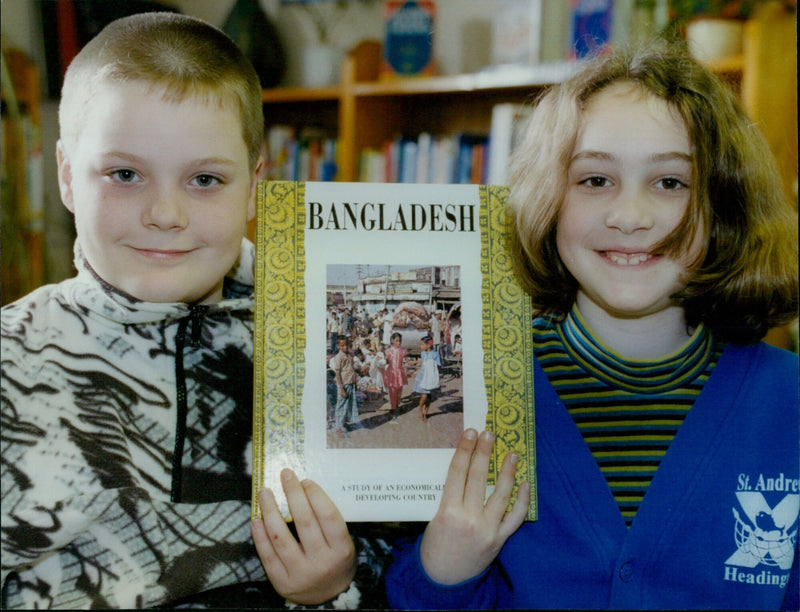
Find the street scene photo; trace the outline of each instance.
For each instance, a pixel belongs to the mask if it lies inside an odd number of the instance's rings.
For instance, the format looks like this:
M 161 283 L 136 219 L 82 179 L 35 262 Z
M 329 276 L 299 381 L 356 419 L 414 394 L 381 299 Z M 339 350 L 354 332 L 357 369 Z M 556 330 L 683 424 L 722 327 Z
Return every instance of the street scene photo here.
M 411 266 L 359 264 L 357 265 L 327 265 L 326 308 L 326 350 L 327 448 L 455 448 L 463 427 L 463 407 L 460 266 Z

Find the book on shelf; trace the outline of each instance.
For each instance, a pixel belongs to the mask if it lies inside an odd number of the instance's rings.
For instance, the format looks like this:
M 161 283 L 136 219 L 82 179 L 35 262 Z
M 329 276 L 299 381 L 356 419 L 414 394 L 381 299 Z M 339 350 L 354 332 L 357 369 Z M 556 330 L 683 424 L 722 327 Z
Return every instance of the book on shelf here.
M 336 159 L 337 147 L 336 138 L 327 130 L 309 127 L 300 129 L 284 125 L 276 125 L 269 128 L 266 135 L 266 177 L 271 180 L 331 181 L 336 178 L 337 166 Z
M 487 180 L 488 184 L 507 184 L 508 176 L 508 166 L 510 155 L 521 139 L 526 121 L 531 113 L 532 107 L 526 104 L 514 103 L 498 103 L 492 109 L 489 139 L 489 164 Z
M 542 23 L 542 0 L 499 0 L 492 18 L 491 61 L 493 66 L 514 65 L 530 65 L 538 63 L 540 58 L 540 43 Z
M 436 0 L 383 0 L 384 30 L 383 59 L 381 66 L 380 77 L 386 79 L 401 77 L 432 76 L 436 71 L 433 53 L 433 44 L 436 16 Z
M 444 136 L 434 135 L 424 132 L 415 137 L 400 137 L 384 142 L 379 149 L 367 147 L 361 151 L 359 163 L 359 179 L 364 182 L 485 184 L 486 182 L 488 165 L 488 136 L 481 134 L 460 133 Z
M 534 429 L 530 300 L 517 283 L 507 253 L 507 187 L 491 186 L 260 181 L 257 192 L 254 431 L 253 433 L 253 516 L 259 516 L 257 493 L 262 487 L 271 487 L 288 519 L 288 509 L 280 484 L 281 469 L 291 468 L 301 477 L 318 481 L 348 521 L 430 521 L 438 507 L 450 459 L 462 431 L 467 428 L 490 429 L 497 435 L 490 471 L 491 485 L 504 456 L 513 450 L 519 455 L 518 481 L 529 480 L 533 493 L 528 520 L 536 520 L 535 432 Z M 438 381 L 419 374 L 431 400 L 425 419 L 418 408 L 421 395 L 414 391 L 419 372 L 435 369 L 422 365 L 438 355 Z M 360 351 L 355 380 L 337 380 L 330 366 L 344 368 L 350 355 Z M 438 328 L 440 343 L 431 350 L 422 352 L 421 339 Z M 396 410 L 392 410 L 385 385 L 402 386 Z M 388 334 L 398 332 L 400 348 L 407 351 L 387 354 Z M 348 337 L 352 351 L 336 352 L 341 335 Z M 353 385 L 344 395 L 356 404 L 340 403 L 342 392 L 339 382 Z
M 569 47 L 568 55 L 570 59 L 580 59 L 600 55 L 608 50 L 612 39 L 612 23 L 614 8 L 614 0 L 571 0 Z

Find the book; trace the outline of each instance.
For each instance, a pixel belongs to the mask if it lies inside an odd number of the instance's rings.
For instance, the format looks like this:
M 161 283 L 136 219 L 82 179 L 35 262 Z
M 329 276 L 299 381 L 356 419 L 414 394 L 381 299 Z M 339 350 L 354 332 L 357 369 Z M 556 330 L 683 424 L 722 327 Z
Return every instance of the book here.
M 364 182 L 412 183 L 444 183 L 485 184 L 489 165 L 488 136 L 482 134 L 456 133 L 449 135 L 433 135 L 424 132 L 415 137 L 406 136 L 384 141 L 379 150 L 369 147 L 362 149 L 359 158 L 359 179 Z
M 571 9 L 569 59 L 581 59 L 601 55 L 606 52 L 610 47 L 612 36 L 612 22 L 614 7 L 613 0 L 572 0 Z
M 433 50 L 433 44 L 436 16 L 436 4 L 434 0 L 384 0 L 383 9 L 385 28 L 383 50 L 383 59 L 380 72 L 382 78 L 430 76 L 436 72 Z
M 542 23 L 542 11 L 541 0 L 500 0 L 497 5 L 492 18 L 492 37 L 491 60 L 493 66 L 514 65 L 530 65 L 538 63 L 540 56 L 540 43 Z
M 522 130 L 526 120 L 530 115 L 532 107 L 524 104 L 512 103 L 500 103 L 493 106 L 492 111 L 489 138 L 489 165 L 487 183 L 492 184 L 506 184 L 509 159 L 512 152 L 522 137 Z
M 428 521 L 436 512 L 454 448 L 464 428 L 491 429 L 497 437 L 489 478 L 492 485 L 503 457 L 512 450 L 520 456 L 518 479 L 530 481 L 534 493 L 527 518 L 536 520 L 535 442 L 530 301 L 515 279 L 507 251 L 507 188 L 481 185 L 440 185 L 261 181 L 257 188 L 256 291 L 254 367 L 253 516 L 261 515 L 256 494 L 263 487 L 271 488 L 288 518 L 288 510 L 280 484 L 280 471 L 288 467 L 320 484 L 348 521 Z M 338 336 L 347 334 L 362 353 L 356 390 L 359 405 L 347 424 L 334 410 L 339 391 L 330 368 Z M 377 373 L 385 359 L 385 330 L 401 333 L 400 345 L 408 351 L 403 366 L 407 379 L 397 411 L 393 413 Z M 420 394 L 413 391 L 415 376 L 422 368 L 421 338 L 440 327 L 439 382 L 424 421 L 417 408 Z

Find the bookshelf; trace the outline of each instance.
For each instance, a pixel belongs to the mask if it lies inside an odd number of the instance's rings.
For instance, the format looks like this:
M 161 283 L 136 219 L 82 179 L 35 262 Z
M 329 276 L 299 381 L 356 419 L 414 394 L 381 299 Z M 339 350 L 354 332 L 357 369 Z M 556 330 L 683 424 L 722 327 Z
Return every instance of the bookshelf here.
M 444 134 L 464 131 L 488 134 L 492 106 L 504 102 L 522 102 L 537 94 L 545 87 L 566 78 L 575 67 L 568 62 L 547 64 L 511 71 L 391 80 L 379 80 L 380 43 L 365 40 L 346 57 L 342 64 L 340 85 L 321 89 L 281 88 L 265 90 L 262 97 L 267 124 L 312 125 L 335 131 L 338 135 L 338 181 L 358 180 L 359 155 L 366 148 L 380 148 L 381 143 L 398 135 L 416 135 L 422 132 Z M 745 26 L 744 54 L 712 63 L 711 68 L 729 81 L 741 96 L 746 109 L 762 129 L 778 159 L 788 192 L 795 195 L 797 162 L 795 13 L 777 2 L 765 2 Z
M 42 284 L 44 276 L 43 250 L 44 222 L 43 157 L 41 134 L 41 99 L 38 70 L 33 61 L 23 52 L 15 49 L 3 49 L 2 65 L 3 77 L 2 100 L 3 104 L 2 121 L 2 235 L 3 253 L 1 269 L 2 304 L 7 304 Z

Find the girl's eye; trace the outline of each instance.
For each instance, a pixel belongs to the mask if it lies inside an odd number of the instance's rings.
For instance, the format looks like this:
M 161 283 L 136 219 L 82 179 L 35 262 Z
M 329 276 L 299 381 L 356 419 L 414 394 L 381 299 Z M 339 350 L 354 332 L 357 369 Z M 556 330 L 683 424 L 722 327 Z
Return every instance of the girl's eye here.
M 212 175 L 208 174 L 200 174 L 193 178 L 192 180 L 197 186 L 205 188 L 212 187 L 222 182 L 216 177 Z
M 133 169 L 124 168 L 113 171 L 109 175 L 116 180 L 122 183 L 130 183 L 137 179 L 138 175 Z
M 674 177 L 665 177 L 667 178 L 660 179 L 657 184 L 658 184 L 660 188 L 667 190 L 675 190 L 680 189 L 686 187 L 684 183 L 678 179 Z
M 584 179 L 581 184 L 591 188 L 596 189 L 606 187 L 611 183 L 606 177 L 600 176 L 591 176 L 591 177 Z

